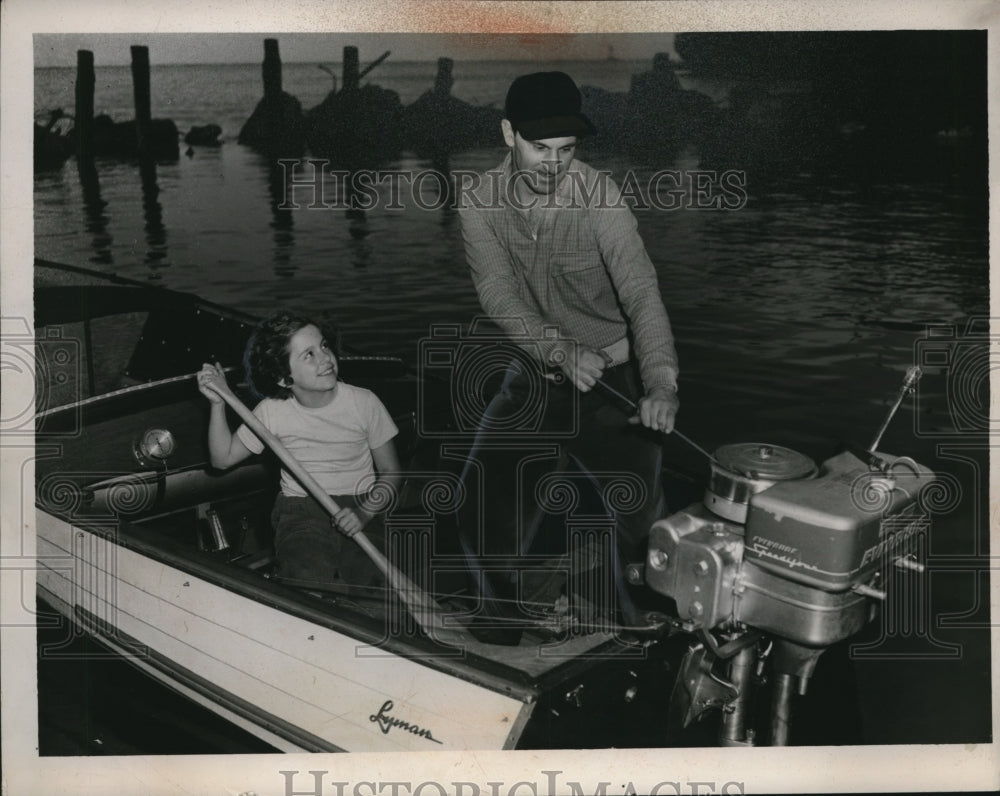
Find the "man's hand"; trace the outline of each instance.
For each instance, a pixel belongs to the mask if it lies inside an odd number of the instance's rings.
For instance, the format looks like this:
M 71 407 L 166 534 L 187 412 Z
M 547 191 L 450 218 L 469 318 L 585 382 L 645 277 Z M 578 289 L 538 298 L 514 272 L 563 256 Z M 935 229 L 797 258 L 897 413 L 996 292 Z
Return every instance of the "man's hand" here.
M 595 386 L 597 379 L 601 378 L 608 363 L 606 357 L 598 351 L 582 346 L 575 346 L 569 343 L 557 343 L 550 356 L 550 362 L 559 368 L 574 385 L 582 392 L 587 392 Z
M 629 419 L 630 423 L 643 425 L 653 430 L 669 433 L 673 432 L 676 415 L 679 408 L 679 400 L 676 390 L 657 387 L 639 400 L 637 414 Z

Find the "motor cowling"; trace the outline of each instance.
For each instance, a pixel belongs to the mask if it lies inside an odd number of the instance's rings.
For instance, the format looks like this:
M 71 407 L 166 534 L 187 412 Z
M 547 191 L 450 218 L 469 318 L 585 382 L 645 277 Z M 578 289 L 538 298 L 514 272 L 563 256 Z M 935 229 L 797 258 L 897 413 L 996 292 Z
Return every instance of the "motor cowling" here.
M 928 523 L 919 498 L 924 488 L 935 479 L 933 473 L 907 457 L 877 456 L 877 466 L 848 451 L 829 458 L 818 468 L 806 466 L 810 460 L 785 448 L 752 444 L 734 451 L 732 446 L 716 455 L 716 464 L 729 462 L 746 498 L 745 524 L 731 518 L 744 515 L 731 498 L 733 490 L 727 489 L 721 503 L 717 488 L 711 484 L 704 500 L 652 525 L 644 576 L 650 588 L 673 599 L 683 628 L 691 632 L 748 626 L 809 647 L 825 647 L 857 633 L 871 617 L 870 598 L 880 596 L 879 577 L 884 564 L 905 554 L 908 542 Z M 781 463 L 761 476 L 752 465 L 755 458 L 774 463 L 776 454 Z M 725 517 L 712 510 L 721 505 Z

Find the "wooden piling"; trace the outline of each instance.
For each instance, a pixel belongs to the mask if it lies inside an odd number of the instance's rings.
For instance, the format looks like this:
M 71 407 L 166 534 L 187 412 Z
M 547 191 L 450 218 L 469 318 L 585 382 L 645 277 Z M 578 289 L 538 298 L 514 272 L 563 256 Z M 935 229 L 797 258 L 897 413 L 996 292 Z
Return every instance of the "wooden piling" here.
M 150 134 L 151 124 L 150 68 L 148 46 L 131 46 L 131 66 L 133 79 L 136 129 L 138 151 L 140 156 L 148 154 L 151 142 Z
M 360 79 L 359 74 L 359 52 L 357 47 L 353 46 L 344 46 L 343 51 L 342 91 L 347 92 L 358 91 Z
M 262 68 L 264 99 L 270 101 L 277 101 L 282 92 L 282 67 L 277 39 L 269 38 L 264 40 L 264 48 L 265 52 Z
M 450 95 L 451 89 L 454 81 L 452 73 L 453 69 L 453 60 L 446 57 L 440 57 L 437 62 L 437 73 L 434 86 L 434 93 L 441 95 Z
M 75 116 L 74 123 L 78 160 L 82 161 L 93 157 L 94 104 L 95 82 L 94 59 L 93 52 L 86 50 L 77 50 L 77 71 L 75 89 Z

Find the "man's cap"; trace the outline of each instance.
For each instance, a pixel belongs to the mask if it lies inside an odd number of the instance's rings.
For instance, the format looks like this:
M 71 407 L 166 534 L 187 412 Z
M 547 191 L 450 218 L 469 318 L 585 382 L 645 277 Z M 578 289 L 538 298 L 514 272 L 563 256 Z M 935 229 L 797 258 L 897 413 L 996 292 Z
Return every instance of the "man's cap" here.
M 505 116 L 514 128 L 525 140 L 536 140 L 569 136 L 582 136 L 596 132 L 590 121 L 581 113 L 582 101 L 580 91 L 570 76 L 563 72 L 553 71 L 524 75 L 515 79 L 508 90 L 505 105 Z

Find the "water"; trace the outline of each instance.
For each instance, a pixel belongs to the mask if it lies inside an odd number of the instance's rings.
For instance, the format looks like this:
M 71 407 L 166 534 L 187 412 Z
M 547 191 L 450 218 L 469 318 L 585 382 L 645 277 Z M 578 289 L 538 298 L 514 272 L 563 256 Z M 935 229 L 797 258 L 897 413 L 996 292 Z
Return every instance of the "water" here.
M 201 148 L 157 169 L 159 218 L 152 223 L 144 212 L 136 164 L 107 161 L 98 164 L 103 221 L 87 217 L 73 163 L 35 180 L 36 253 L 50 259 L 92 265 L 141 279 L 149 279 L 258 313 L 292 300 L 308 310 L 331 309 L 340 312 L 352 337 L 376 352 L 412 355 L 412 342 L 434 322 L 465 321 L 479 310 L 464 264 L 458 221 L 450 208 L 428 213 L 409 202 L 405 210 L 375 208 L 361 224 L 335 209 L 274 210 L 268 173 L 258 156 L 234 142 L 240 128 L 261 95 L 258 65 L 153 66 L 153 116 L 173 118 L 183 133 L 195 124 L 219 123 L 226 143 L 219 149 Z M 864 330 L 864 339 L 889 323 L 953 322 L 986 309 L 986 258 L 984 209 L 934 184 L 840 180 L 832 185 L 794 174 L 786 183 L 761 191 L 749 180 L 747 207 L 737 212 L 647 211 L 638 214 L 641 232 L 661 278 L 665 300 L 682 339 L 719 335 L 718 307 L 736 304 L 753 315 L 751 335 L 774 323 L 786 333 L 767 336 L 785 346 L 800 334 Z M 456 64 L 453 94 L 474 103 L 501 105 L 510 75 L 546 65 L 480 63 Z M 412 102 L 433 83 L 434 64 L 393 64 L 390 59 L 367 78 L 398 92 L 404 104 Z M 129 67 L 97 68 L 96 108 L 122 120 L 133 116 Z M 583 83 L 621 92 L 641 63 L 592 61 L 560 65 Z M 320 102 L 330 87 L 330 77 L 313 64 L 289 64 L 284 67 L 284 88 L 309 108 Z M 35 109 L 73 108 L 73 69 L 38 69 Z M 484 170 L 498 162 L 504 152 L 499 148 L 453 156 L 452 169 Z M 611 170 L 620 179 L 634 164 L 624 158 L 594 153 L 589 162 Z M 386 168 L 420 171 L 431 164 L 406 156 Z M 690 161 L 657 164 L 658 169 L 690 165 Z M 297 198 L 305 206 L 310 195 L 300 189 Z M 638 170 L 641 185 L 653 170 Z
M 926 551 L 932 571 L 931 625 L 915 635 L 921 657 L 902 672 L 897 661 L 856 660 L 868 739 L 873 742 L 981 741 L 989 736 L 988 630 L 977 612 L 975 572 L 983 569 L 987 543 L 985 433 L 990 405 L 985 338 L 967 325 L 989 313 L 985 175 L 956 171 L 957 153 L 943 147 L 913 168 L 893 171 L 829 162 L 783 173 L 749 172 L 746 206 L 736 211 L 636 211 L 640 231 L 659 275 L 662 294 L 674 327 L 682 371 L 680 429 L 708 450 L 729 442 L 760 440 L 788 446 L 822 460 L 841 439 L 868 445 L 911 364 L 922 364 L 925 376 L 883 439 L 883 450 L 913 456 L 958 484 L 956 503 L 938 516 Z M 101 211 L 87 214 L 75 164 L 35 177 L 35 254 L 181 289 L 258 314 L 284 304 L 315 312 L 333 310 L 352 346 L 419 362 L 419 343 L 437 323 L 468 323 L 480 310 L 465 266 L 458 218 L 450 208 L 424 211 L 409 200 L 401 211 L 380 205 L 358 220 L 337 209 L 277 210 L 265 163 L 234 140 L 261 95 L 259 65 L 248 65 L 152 67 L 153 116 L 173 118 L 183 134 L 193 124 L 219 123 L 224 145 L 158 165 L 155 204 L 144 204 L 137 164 L 99 160 Z M 500 106 L 511 76 L 547 65 L 457 62 L 453 94 L 470 102 Z M 368 77 L 410 103 L 433 84 L 434 64 L 388 62 Z M 621 92 L 646 64 L 622 61 L 558 64 L 582 83 Z M 97 68 L 96 108 L 120 120 L 132 117 L 129 69 Z M 325 97 L 331 78 L 314 64 L 285 64 L 284 87 L 310 109 Z M 73 107 L 73 69 L 37 70 L 35 110 Z M 655 169 L 622 156 L 581 150 L 580 157 L 623 178 L 630 168 L 643 185 Z M 498 147 L 453 155 L 450 167 L 480 171 L 499 163 L 504 151 Z M 705 466 L 696 453 L 678 441 L 667 442 L 667 459 L 689 469 Z M 688 149 L 655 168 L 696 168 L 699 154 Z M 391 169 L 422 170 L 431 164 L 405 154 Z M 963 645 L 958 658 L 937 658 L 938 642 Z M 723 100 L 726 86 L 684 83 Z M 952 331 L 949 341 L 927 340 L 929 326 Z

